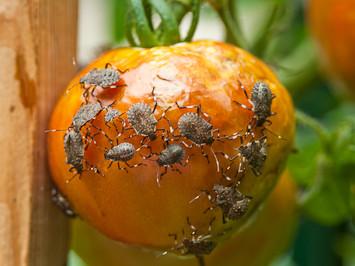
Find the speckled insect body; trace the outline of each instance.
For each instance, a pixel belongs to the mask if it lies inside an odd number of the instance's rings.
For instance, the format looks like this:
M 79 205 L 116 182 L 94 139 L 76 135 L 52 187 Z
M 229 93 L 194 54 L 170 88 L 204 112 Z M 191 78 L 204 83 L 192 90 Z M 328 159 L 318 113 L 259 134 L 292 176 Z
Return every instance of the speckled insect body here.
M 83 163 L 84 161 L 84 143 L 80 131 L 74 129 L 70 127 L 64 136 L 64 148 L 66 156 L 66 163 L 72 165 L 72 167 L 70 171 L 74 169 L 75 169 L 78 174 L 82 174 L 84 167 Z
M 251 198 L 245 196 L 238 190 L 236 185 L 230 186 L 225 186 L 217 184 L 213 186 L 213 191 L 215 195 L 214 199 L 210 197 L 211 201 L 222 210 L 223 218 L 223 222 L 225 222 L 225 219 L 232 220 L 236 220 L 244 216 L 248 209 L 249 203 Z
M 246 161 L 247 163 L 250 167 L 255 175 L 260 175 L 265 162 L 267 158 L 267 138 L 265 137 L 261 137 L 263 138 L 257 140 L 253 140 L 244 145 L 242 145 L 238 148 L 237 149 L 242 157 L 243 161 Z
M 103 109 L 100 103 L 89 103 L 81 106 L 77 112 L 74 116 L 72 122 L 72 127 L 77 131 L 79 130 L 89 122 L 95 119 L 97 116 Z
M 269 87 L 266 83 L 262 82 L 258 81 L 260 82 L 256 82 L 252 90 L 251 99 L 250 99 L 253 104 L 253 110 L 255 115 L 256 125 L 258 127 L 263 126 L 269 117 L 273 115 L 271 111 L 272 100 L 274 99 L 274 96 L 271 91 Z
M 107 108 L 107 110 L 104 118 L 105 122 L 105 123 L 109 123 L 114 121 L 114 120 L 122 115 L 122 114 L 119 110 L 111 108 Z
M 247 99 L 251 106 L 251 107 L 245 105 L 234 100 L 234 102 L 243 108 L 250 111 L 254 113 L 252 122 L 248 126 L 248 132 L 254 136 L 254 133 L 252 132 L 253 122 L 256 127 L 262 127 L 267 121 L 271 123 L 268 118 L 276 113 L 271 112 L 272 100 L 276 97 L 272 93 L 269 87 L 265 82 L 261 81 L 257 81 L 252 88 L 251 97 L 249 97 L 243 85 L 240 82 L 240 87 L 241 87 Z
M 127 112 L 127 117 L 129 122 L 136 133 L 137 135 L 146 136 L 151 140 L 157 139 L 156 138 L 156 127 L 158 122 L 154 115 L 155 108 L 152 110 L 150 106 L 148 104 L 144 103 L 136 103 L 131 106 Z
M 111 161 L 108 167 L 109 168 L 112 166 L 113 162 L 117 162 L 118 169 L 121 170 L 125 170 L 127 173 L 127 168 L 125 167 L 121 167 L 119 162 L 123 162 L 128 168 L 134 168 L 139 166 L 143 164 L 144 163 L 140 163 L 132 165 L 128 164 L 128 160 L 129 162 L 135 155 L 139 149 L 136 149 L 133 144 L 127 142 L 123 142 L 113 147 L 107 151 L 105 152 L 104 156 L 106 160 L 110 160 Z
M 208 145 L 213 156 L 216 162 L 217 172 L 221 171 L 219 170 L 219 161 L 213 149 L 212 150 L 212 145 L 215 140 L 214 131 L 219 131 L 214 129 L 212 125 L 202 117 L 203 116 L 209 119 L 209 115 L 201 111 L 201 105 L 181 106 L 176 102 L 177 107 L 180 109 L 187 109 L 196 108 L 196 112 L 186 112 L 179 118 L 178 123 L 178 128 L 181 136 L 184 137 L 192 142 L 192 145 L 187 144 L 184 140 L 180 142 L 188 148 L 192 148 L 193 146 L 200 147 L 202 155 L 209 161 L 209 157 L 205 152 L 203 148 L 204 146 Z
M 76 214 L 71 207 L 69 202 L 68 201 L 56 188 L 52 188 L 51 193 L 51 198 L 52 200 L 66 216 L 73 218 L 76 217 Z
M 115 85 L 120 79 L 120 75 L 119 71 L 113 68 L 106 68 L 100 69 L 94 68 L 82 77 L 81 77 L 79 82 L 85 86 L 97 86 L 102 88 L 106 88 Z
M 186 236 L 184 230 L 182 232 L 182 239 L 178 242 L 177 234 L 170 234 L 168 235 L 174 237 L 174 246 L 171 250 L 178 251 L 182 255 L 194 255 L 200 259 L 205 255 L 209 254 L 213 251 L 216 246 L 216 242 L 210 240 L 212 236 L 210 234 L 206 235 L 199 234 L 197 228 L 191 224 L 189 218 L 187 218 L 187 222 L 191 230 L 190 238 Z M 211 226 L 215 219 L 214 217 L 210 222 L 209 229 L 209 233 L 211 230 Z
M 178 123 L 178 127 L 181 135 L 185 137 L 195 143 L 200 145 L 205 144 L 209 145 L 213 143 L 214 139 L 213 138 L 213 127 L 210 123 L 205 120 L 197 113 L 187 112 L 180 117 Z
M 183 164 L 183 161 L 186 154 L 186 153 L 184 149 L 180 144 L 174 144 L 168 144 L 165 149 L 158 154 L 158 157 L 157 162 L 159 167 L 163 167 L 164 168 L 164 172 L 162 172 L 158 171 L 157 176 L 157 183 L 160 187 L 160 183 L 161 177 L 167 173 L 168 168 L 170 168 L 174 171 L 181 173 L 182 172 L 178 169 L 173 167 L 175 164 L 179 164 L 185 166 L 188 162 L 188 157 Z

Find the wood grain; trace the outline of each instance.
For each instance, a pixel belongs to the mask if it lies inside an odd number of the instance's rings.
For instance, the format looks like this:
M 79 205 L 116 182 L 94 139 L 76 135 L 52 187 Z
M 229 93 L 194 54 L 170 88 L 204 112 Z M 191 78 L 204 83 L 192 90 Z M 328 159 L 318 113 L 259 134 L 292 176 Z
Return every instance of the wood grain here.
M 42 266 L 64 266 L 66 261 L 68 233 L 68 222 L 62 213 L 56 209 L 50 200 L 50 180 L 46 160 L 46 150 L 45 131 L 51 110 L 59 94 L 76 71 L 73 62 L 76 52 L 77 20 L 77 0 L 0 0 L 0 149 L 0 265 L 7 266 L 37 265 Z

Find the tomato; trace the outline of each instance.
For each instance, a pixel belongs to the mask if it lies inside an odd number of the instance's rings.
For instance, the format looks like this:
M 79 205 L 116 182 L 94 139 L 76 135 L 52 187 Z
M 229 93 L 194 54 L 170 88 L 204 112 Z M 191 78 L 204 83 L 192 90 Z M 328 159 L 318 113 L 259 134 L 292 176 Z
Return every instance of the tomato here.
M 345 87 L 355 95 L 355 63 L 353 59 L 355 56 L 355 30 L 355 1 L 351 0 L 311 0 L 309 2 L 308 15 L 310 27 L 320 52 L 320 58 L 329 75 L 341 86 Z
M 157 185 L 156 178 L 158 171 L 157 162 L 151 159 L 143 160 L 144 165 L 130 169 L 126 172 L 117 168 L 117 164 L 109 168 L 103 153 L 112 146 L 100 131 L 85 153 L 85 159 L 100 170 L 104 177 L 91 171 L 85 171 L 68 183 L 74 174 L 70 172 L 63 146 L 63 132 L 48 133 L 48 158 L 53 180 L 81 217 L 109 237 L 122 242 L 167 250 L 175 244 L 171 234 L 181 235 L 183 228 L 186 234 L 191 234 L 187 219 L 194 225 L 200 234 L 211 234 L 217 237 L 223 236 L 222 231 L 233 226 L 234 231 L 244 225 L 276 184 L 278 175 L 282 172 L 287 155 L 291 149 L 294 135 L 294 112 L 291 99 L 286 89 L 281 85 L 272 72 L 265 64 L 245 51 L 224 43 L 208 41 L 201 41 L 191 43 L 183 43 L 168 47 L 158 47 L 149 49 L 129 48 L 121 48 L 108 52 L 89 65 L 69 83 L 67 90 L 59 100 L 52 114 L 49 127 L 53 129 L 66 129 L 71 125 L 73 117 L 82 103 L 83 88 L 79 83 L 80 78 L 94 68 L 104 68 L 107 63 L 123 72 L 121 77 L 124 87 L 96 90 L 97 98 L 104 104 L 115 102 L 113 107 L 124 113 L 135 103 L 144 102 L 153 107 L 152 88 L 159 104 L 155 114 L 158 118 L 167 107 L 171 107 L 166 115 L 175 129 L 182 114 L 188 111 L 197 112 L 194 108 L 188 110 L 177 108 L 176 101 L 181 106 L 201 104 L 202 110 L 210 117 L 213 127 L 220 130 L 220 134 L 232 134 L 246 129 L 253 116 L 253 112 L 242 107 L 234 101 L 250 106 L 240 86 L 241 83 L 249 94 L 257 81 L 262 81 L 267 84 L 275 97 L 272 102 L 272 111 L 276 114 L 271 116 L 266 130 L 256 132 L 257 139 L 264 133 L 267 137 L 267 158 L 260 176 L 256 176 L 249 167 L 238 188 L 243 194 L 252 198 L 247 214 L 236 222 L 223 224 L 220 210 L 204 211 L 211 205 L 205 194 L 197 200 L 190 202 L 204 190 L 211 190 L 214 184 L 227 183 L 218 170 L 211 154 L 211 146 L 206 145 L 204 149 L 208 155 L 209 161 L 202 155 L 201 147 L 186 148 L 186 153 L 191 156 L 188 165 L 179 168 L 181 173 L 168 169 L 168 173 L 162 177 L 161 186 Z M 240 144 L 238 139 L 232 141 L 215 141 L 212 146 L 215 151 L 222 151 L 228 154 L 235 154 Z M 112 139 L 118 134 L 114 128 L 105 126 L 103 115 L 98 115 L 93 123 Z M 133 133 L 128 130 L 121 137 L 132 143 L 136 148 L 140 147 L 141 138 L 129 136 Z M 161 137 L 149 143 L 154 150 L 161 149 L 162 142 Z M 226 169 L 231 162 L 218 155 L 221 168 Z M 169 129 L 166 121 L 159 121 L 158 128 Z M 233 165 L 231 171 L 236 171 L 238 165 Z M 212 223 L 212 232 L 207 230 Z
M 206 265 L 221 265 L 225 266 L 234 265 L 262 266 L 267 265 L 276 257 L 286 249 L 293 236 L 297 222 L 296 187 L 286 171 L 267 200 L 264 205 L 251 222 L 244 230 L 227 240 L 217 249 L 210 255 L 206 257 Z M 124 246 L 107 238 L 77 218 L 72 225 L 72 249 L 83 259 L 87 266 L 97 266 L 101 265 L 112 266 L 128 265 L 133 266 L 143 265 L 150 266 L 195 266 L 196 262 L 194 258 L 182 259 L 169 255 L 159 257 L 155 254 L 136 247 Z

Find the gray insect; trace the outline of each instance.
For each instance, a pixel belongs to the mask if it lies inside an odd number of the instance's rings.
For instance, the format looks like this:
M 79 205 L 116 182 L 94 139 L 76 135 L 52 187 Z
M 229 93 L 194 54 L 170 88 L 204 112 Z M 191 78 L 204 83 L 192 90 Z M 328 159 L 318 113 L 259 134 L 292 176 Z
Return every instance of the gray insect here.
M 242 157 L 242 161 L 244 162 L 246 161 L 252 170 L 255 175 L 260 175 L 265 162 L 267 158 L 267 138 L 265 137 L 260 138 L 262 139 L 254 140 L 252 141 L 247 143 L 246 145 L 242 145 L 237 149 Z
M 183 147 L 179 144 L 168 144 L 166 147 L 158 156 L 157 162 L 159 167 L 163 167 L 164 171 L 162 172 L 158 171 L 157 176 L 157 183 L 159 187 L 160 185 L 160 181 L 162 177 L 163 176 L 167 173 L 168 169 L 169 168 L 180 173 L 181 175 L 181 171 L 177 168 L 173 168 L 175 164 L 179 164 L 183 166 L 186 166 L 189 160 L 188 156 L 184 163 L 183 164 L 183 160 L 184 158 L 186 153 Z
M 140 102 L 132 105 L 127 112 L 127 117 L 129 122 L 137 135 L 148 137 L 152 141 L 157 138 L 157 131 L 165 131 L 165 129 L 157 129 L 157 125 L 160 120 L 165 119 L 168 123 L 170 127 L 170 131 L 172 132 L 171 124 L 169 120 L 166 116 L 167 111 L 172 107 L 169 107 L 164 110 L 158 120 L 154 114 L 158 106 L 157 98 L 154 93 L 155 88 L 154 86 L 151 93 L 154 101 L 154 105 L 152 109 L 147 103 Z M 144 142 L 145 138 L 143 138 L 142 143 Z
M 140 148 L 136 150 L 133 144 L 127 142 L 123 142 L 113 147 L 107 151 L 105 152 L 104 156 L 106 160 L 110 160 L 111 161 L 108 167 L 109 168 L 112 166 L 113 162 L 117 162 L 118 168 L 120 170 L 125 170 L 127 173 L 128 171 L 126 167 L 121 167 L 119 162 L 123 162 L 128 168 L 134 168 L 144 164 L 140 163 L 133 165 L 128 164 L 128 161 L 132 159 L 136 153 Z
M 127 84 L 120 84 L 121 80 L 122 80 L 121 75 L 123 72 L 114 67 L 110 63 L 106 63 L 105 68 L 95 68 L 90 71 L 80 78 L 79 82 L 84 90 L 83 96 L 84 96 L 86 102 L 88 102 L 89 92 L 94 98 L 94 92 L 96 88 L 100 88 L 105 89 L 123 87 Z M 68 93 L 70 89 L 66 92 Z
M 137 135 L 141 135 L 147 137 L 151 140 L 157 139 L 156 138 L 156 128 L 158 121 L 155 117 L 154 114 L 156 106 L 156 104 L 153 109 L 153 111 L 151 108 L 148 104 L 144 103 L 136 103 L 131 106 L 127 112 L 127 116 L 128 120 L 132 127 L 135 131 Z
M 119 110 L 111 108 L 108 108 L 104 118 L 105 119 L 105 123 L 109 123 L 114 121 L 114 120 L 122 115 L 122 114 Z
M 174 238 L 174 246 L 172 250 L 177 251 L 182 255 L 195 255 L 200 261 L 202 256 L 210 254 L 214 249 L 216 247 L 216 243 L 208 239 L 212 237 L 210 234 L 206 235 L 198 234 L 197 228 L 191 224 L 189 218 L 187 218 L 187 222 L 191 230 L 191 236 L 189 237 L 185 236 L 184 229 L 182 232 L 182 241 L 178 242 L 177 234 L 170 234 L 168 235 Z M 210 222 L 209 231 L 211 231 L 211 225 L 215 219 L 214 217 Z
M 73 128 L 69 128 L 64 136 L 64 148 L 66 156 L 66 163 L 72 165 L 72 166 L 69 171 L 77 170 L 76 171 L 78 175 L 79 173 L 79 175 L 83 172 L 84 166 L 83 161 L 84 163 L 84 144 L 82 135 L 80 131 L 76 130 Z
M 51 197 L 52 201 L 56 204 L 65 215 L 72 218 L 76 217 L 76 214 L 71 207 L 69 202 L 68 201 L 56 188 L 52 188 L 51 193 Z
M 224 224 L 228 220 L 237 220 L 244 216 L 248 209 L 251 198 L 250 196 L 246 196 L 241 193 L 237 188 L 237 184 L 233 184 L 232 186 L 226 186 L 218 184 L 215 184 L 212 189 L 213 195 L 207 190 L 202 190 L 203 194 L 206 194 L 208 198 L 212 205 L 212 206 L 205 210 L 205 212 L 213 210 L 217 207 L 221 209 L 222 213 L 222 220 Z M 189 202 L 191 203 L 199 198 L 203 195 L 201 194 L 196 197 Z
M 236 158 L 240 158 L 237 174 L 245 172 L 245 165 L 248 165 L 256 176 L 261 175 L 261 171 L 267 158 L 267 139 L 265 135 L 259 139 L 250 141 L 246 144 L 242 145 L 235 149 L 238 153 L 232 156 L 230 156 L 223 152 L 218 152 L 216 153 L 221 154 L 228 160 L 232 163 L 226 168 L 227 172 L 231 167 Z M 228 180 L 232 180 L 228 176 L 224 174 L 224 177 Z
M 81 106 L 77 112 L 74 116 L 72 122 L 72 126 L 75 130 L 79 130 L 89 122 L 95 119 L 99 113 L 103 110 L 103 108 L 100 103 L 89 103 Z
M 233 101 L 243 108 L 253 112 L 254 113 L 252 122 L 254 123 L 256 127 L 261 127 L 267 122 L 272 123 L 267 119 L 271 116 L 276 114 L 271 111 L 272 101 L 275 97 L 272 93 L 269 87 L 266 83 L 262 81 L 257 81 L 254 85 L 252 89 L 251 97 L 249 97 L 247 92 L 244 86 L 239 82 L 240 86 L 242 89 L 247 99 L 251 106 L 251 107 L 245 105 L 236 101 Z M 250 132 L 252 128 L 251 122 L 248 126 L 248 132 Z
M 196 112 L 188 112 L 184 114 L 179 118 L 178 123 L 178 128 L 181 136 L 186 138 L 192 142 L 191 146 L 184 141 L 180 141 L 185 147 L 190 148 L 196 146 L 201 148 L 201 153 L 207 160 L 209 163 L 209 158 L 205 151 L 204 151 L 203 147 L 207 145 L 210 147 L 211 152 L 214 157 L 216 162 L 217 172 L 220 172 L 219 165 L 219 161 L 212 147 L 213 142 L 217 139 L 218 140 L 222 139 L 219 135 L 218 129 L 213 129 L 213 126 L 209 122 L 202 118 L 202 115 L 208 119 L 210 119 L 208 115 L 201 110 L 201 105 L 181 106 L 176 102 L 177 107 L 180 109 L 185 109 L 196 108 Z M 217 137 L 214 137 L 214 132 L 218 133 Z M 174 137 L 180 137 L 179 135 Z

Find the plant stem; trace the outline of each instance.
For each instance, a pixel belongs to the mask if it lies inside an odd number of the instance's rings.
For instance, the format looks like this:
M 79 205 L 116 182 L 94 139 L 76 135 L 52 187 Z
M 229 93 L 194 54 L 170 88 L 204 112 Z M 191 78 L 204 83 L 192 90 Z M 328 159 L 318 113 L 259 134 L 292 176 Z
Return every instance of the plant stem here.
M 329 134 L 327 130 L 320 122 L 303 112 L 299 110 L 296 110 L 295 114 L 296 116 L 296 120 L 300 123 L 310 128 L 317 134 L 321 141 L 325 149 L 325 150 L 329 151 L 329 138 L 330 140 Z

